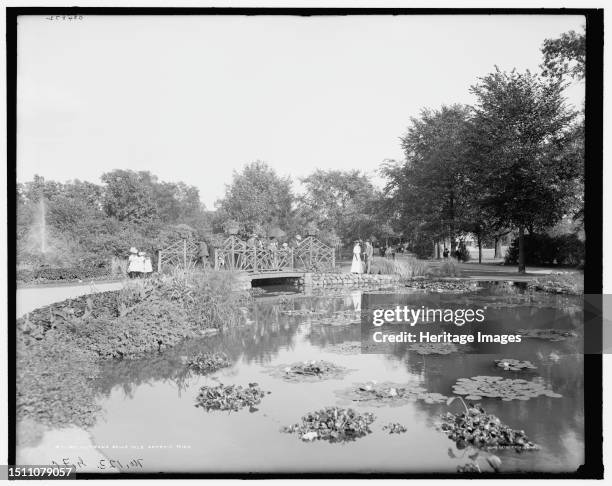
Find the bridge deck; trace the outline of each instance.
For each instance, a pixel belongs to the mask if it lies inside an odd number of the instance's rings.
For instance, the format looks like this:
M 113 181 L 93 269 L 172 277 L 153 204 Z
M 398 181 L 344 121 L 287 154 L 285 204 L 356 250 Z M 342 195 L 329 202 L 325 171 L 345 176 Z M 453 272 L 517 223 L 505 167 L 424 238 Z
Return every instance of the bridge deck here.
M 306 272 L 292 271 L 268 271 L 270 272 L 248 273 L 243 274 L 252 280 L 269 279 L 292 278 L 299 278 L 304 276 Z

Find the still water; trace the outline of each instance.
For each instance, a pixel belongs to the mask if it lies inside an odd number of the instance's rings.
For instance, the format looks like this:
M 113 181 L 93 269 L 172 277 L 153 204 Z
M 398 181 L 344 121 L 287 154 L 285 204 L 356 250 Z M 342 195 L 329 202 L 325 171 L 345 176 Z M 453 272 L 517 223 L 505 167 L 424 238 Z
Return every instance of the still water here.
M 505 471 L 573 471 L 584 461 L 583 360 L 580 350 L 582 317 L 581 301 L 555 296 L 530 297 L 519 292 L 495 287 L 467 295 L 433 294 L 420 292 L 376 293 L 376 302 L 442 307 L 450 304 L 490 308 L 491 323 L 512 331 L 521 328 L 560 328 L 573 330 L 580 336 L 556 342 L 531 338 L 512 348 L 510 357 L 502 345 L 477 348 L 479 354 L 459 352 L 446 355 L 420 355 L 399 344 L 388 354 L 361 354 L 357 346 L 360 340 L 360 312 L 368 310 L 369 295 L 362 296 L 362 291 L 328 292 L 323 296 L 272 292 L 258 297 L 250 313 L 250 324 L 207 339 L 195 340 L 161 354 L 135 361 L 107 363 L 96 386 L 102 411 L 95 425 L 89 431 L 91 441 L 103 456 L 126 463 L 135 458 L 141 459 L 143 472 L 407 472 L 455 472 L 458 465 L 468 462 L 465 450 L 457 450 L 454 443 L 434 427 L 441 413 L 462 411 L 462 406 L 456 400 L 452 405 L 417 402 L 394 406 L 374 406 L 351 402 L 338 392 L 367 381 L 419 384 L 429 391 L 452 396 L 452 386 L 458 378 L 488 375 L 531 379 L 537 377 L 563 398 L 541 396 L 525 401 L 505 402 L 495 398 L 482 398 L 482 406 L 512 428 L 521 429 L 542 449 L 533 452 L 497 451 Z M 297 436 L 280 432 L 281 426 L 296 424 L 305 413 L 336 405 L 352 407 L 361 412 L 373 412 L 376 418 L 370 435 L 349 443 L 301 442 Z M 208 412 L 194 406 L 200 387 L 219 383 L 244 385 L 254 381 L 269 392 L 255 412 Z M 271 373 L 271 368 L 307 360 L 323 359 L 352 370 L 344 378 L 297 383 L 284 381 Z M 223 351 L 232 359 L 233 365 L 205 377 L 188 374 L 183 363 L 191 353 Z M 501 358 L 529 359 L 538 369 L 530 374 L 501 371 L 492 361 Z M 381 428 L 392 421 L 408 427 L 408 433 L 390 435 Z

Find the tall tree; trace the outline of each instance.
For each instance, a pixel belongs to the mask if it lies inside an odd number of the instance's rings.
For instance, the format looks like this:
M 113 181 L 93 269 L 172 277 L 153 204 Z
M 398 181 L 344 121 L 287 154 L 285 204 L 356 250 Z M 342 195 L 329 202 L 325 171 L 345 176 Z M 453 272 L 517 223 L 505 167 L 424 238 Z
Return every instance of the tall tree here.
M 551 226 L 565 214 L 572 191 L 571 185 L 580 172 L 581 160 L 572 149 L 574 134 L 571 124 L 577 114 L 566 107 L 562 93 L 563 85 L 559 79 L 544 79 L 531 73 L 504 72 L 497 69 L 470 88 L 476 99 L 470 141 L 471 151 L 469 160 L 477 185 L 481 203 L 498 225 L 513 227 L 519 231 L 519 272 L 525 272 L 524 243 L 525 231 Z
M 148 172 L 141 171 L 137 172 L 129 170 L 115 170 L 101 175 L 101 180 L 105 184 L 103 202 L 103 206 L 108 216 L 116 218 L 120 221 L 139 223 L 149 221 L 157 217 L 157 208 L 154 200 L 153 185 L 157 182 L 157 178 Z
M 544 59 L 542 67 L 544 76 L 554 77 L 560 79 L 567 76 L 579 80 L 584 79 L 585 75 L 586 49 L 586 37 L 585 32 L 576 32 L 572 30 L 561 35 L 560 37 L 552 39 L 545 39 L 542 48 Z
M 320 229 L 337 235 L 343 243 L 347 243 L 356 238 L 365 238 L 376 232 L 375 223 L 376 202 L 381 198 L 368 177 L 357 170 L 344 171 L 336 170 L 319 170 L 300 180 L 306 190 L 299 202 L 299 209 L 303 218 L 314 223 Z
M 245 166 L 241 172 L 234 172 L 231 184 L 227 185 L 224 198 L 216 202 L 222 222 L 231 219 L 237 221 L 243 229 L 250 233 L 256 227 L 266 227 L 279 226 L 285 229 L 290 222 L 294 200 L 290 177 L 281 177 L 263 161 L 256 161 Z
M 465 162 L 466 156 L 465 133 L 470 112 L 468 107 L 461 105 L 444 106 L 438 110 L 423 110 L 419 118 L 411 118 L 411 125 L 401 141 L 405 156 L 405 161 L 401 163 L 392 163 L 384 165 L 381 171 L 389 180 L 386 189 L 390 202 L 398 211 L 401 227 L 414 235 L 426 235 L 434 241 L 449 236 L 453 245 L 458 235 L 465 230 L 469 196 L 465 190 L 466 166 Z

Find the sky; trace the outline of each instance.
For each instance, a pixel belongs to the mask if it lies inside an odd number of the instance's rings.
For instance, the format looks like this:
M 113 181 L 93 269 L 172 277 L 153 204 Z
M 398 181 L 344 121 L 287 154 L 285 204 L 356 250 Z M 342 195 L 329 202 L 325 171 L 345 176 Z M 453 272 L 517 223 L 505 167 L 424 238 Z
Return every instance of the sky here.
M 114 169 L 148 170 L 164 181 L 183 181 L 198 188 L 202 202 L 211 210 L 235 172 L 254 160 L 264 160 L 279 173 L 297 179 L 317 169 L 361 170 L 381 183 L 376 171 L 383 160 L 403 158 L 399 139 L 422 108 L 438 108 L 444 104 L 475 102 L 468 88 L 496 68 L 538 71 L 542 58 L 540 50 L 543 40 L 585 25 L 581 16 L 456 16 L 333 16 L 323 17 L 255 16 L 89 16 L 73 21 L 49 20 L 34 15 L 18 19 L 18 64 L 17 181 L 29 181 L 36 174 L 61 182 L 77 179 L 100 183 L 99 175 Z M 583 82 L 567 90 L 569 103 L 580 107 L 584 94 Z

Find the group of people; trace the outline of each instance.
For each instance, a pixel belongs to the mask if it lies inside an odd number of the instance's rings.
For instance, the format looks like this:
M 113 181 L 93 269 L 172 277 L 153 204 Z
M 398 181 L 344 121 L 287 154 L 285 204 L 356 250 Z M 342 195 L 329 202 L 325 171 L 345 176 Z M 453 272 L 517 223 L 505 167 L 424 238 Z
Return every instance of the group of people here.
M 373 246 L 371 240 L 368 239 L 364 241 L 360 240 L 355 240 L 355 244 L 353 250 L 353 257 L 351 267 L 351 273 L 355 273 L 359 274 L 366 273 L 371 273 L 371 267 L 373 259 Z
M 128 259 L 128 266 L 127 270 L 129 278 L 138 278 L 150 275 L 153 271 L 151 258 L 143 251 L 139 251 L 134 247 L 130 247 L 130 255 Z

